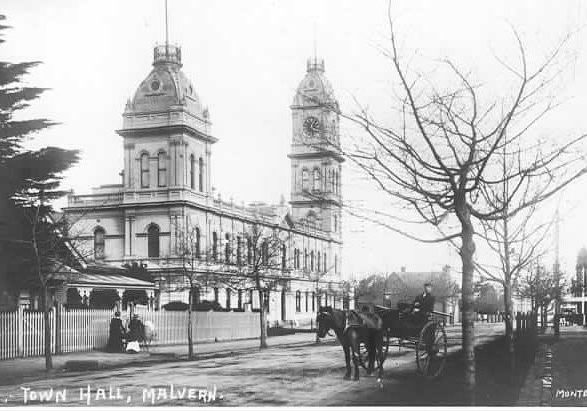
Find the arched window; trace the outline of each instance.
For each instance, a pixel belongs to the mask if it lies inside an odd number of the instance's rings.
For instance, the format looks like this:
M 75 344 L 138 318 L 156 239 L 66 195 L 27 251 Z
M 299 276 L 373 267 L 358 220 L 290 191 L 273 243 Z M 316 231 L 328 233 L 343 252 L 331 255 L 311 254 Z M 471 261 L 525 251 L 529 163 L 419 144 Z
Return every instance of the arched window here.
M 286 245 L 284 244 L 282 244 L 282 265 L 282 270 L 285 270 L 286 268 Z
M 94 256 L 96 260 L 105 258 L 105 230 L 101 227 L 99 227 L 94 230 Z
M 230 263 L 231 261 L 231 252 L 230 235 L 227 233 L 225 236 L 225 261 L 226 263 Z
M 310 271 L 314 271 L 314 251 L 311 251 L 310 254 Z
M 268 244 L 267 240 L 264 240 L 262 244 L 262 262 L 264 265 L 268 265 L 269 261 L 269 253 Z
M 158 154 L 157 160 L 157 164 L 158 176 L 157 174 L 158 182 L 158 187 L 162 187 L 166 186 L 166 176 L 167 172 L 166 165 L 166 155 L 163 151 Z
M 199 191 L 202 192 L 204 191 L 204 166 L 203 159 L 201 156 L 198 161 L 199 175 L 198 173 L 199 179 L 198 183 Z
M 271 291 L 267 290 L 263 292 L 263 300 L 264 308 L 268 313 L 270 310 L 270 292 Z
M 310 181 L 309 183 L 309 173 L 307 169 L 303 169 L 302 172 L 302 191 L 306 191 L 309 190 L 310 186 L 309 188 Z
M 158 226 L 154 224 L 151 224 L 148 229 L 147 233 L 148 241 L 148 257 L 159 257 L 159 241 L 160 231 Z
M 195 255 L 198 260 L 201 256 L 200 252 L 201 246 L 200 240 L 201 238 L 200 234 L 200 230 L 197 226 L 195 229 Z
M 298 289 L 298 291 L 296 291 L 296 312 L 300 312 L 301 310 L 301 293 Z
M 149 156 L 146 152 L 141 155 L 140 162 L 141 172 L 140 176 L 141 180 L 141 188 L 149 188 Z
M 193 154 L 190 157 L 190 185 L 191 189 L 195 189 L 195 158 Z
M 320 189 L 320 170 L 317 168 L 316 167 L 313 171 L 313 190 L 315 191 L 319 191 Z
M 216 232 L 213 232 L 212 237 L 212 243 L 213 241 L 212 248 L 212 257 L 213 261 L 217 261 L 218 255 L 218 236 Z

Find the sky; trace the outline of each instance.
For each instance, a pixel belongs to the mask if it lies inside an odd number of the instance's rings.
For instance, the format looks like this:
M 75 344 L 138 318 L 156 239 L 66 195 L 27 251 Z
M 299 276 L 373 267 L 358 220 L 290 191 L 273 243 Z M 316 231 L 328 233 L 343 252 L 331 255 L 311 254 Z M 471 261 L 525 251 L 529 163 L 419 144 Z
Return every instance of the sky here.
M 290 104 L 305 73 L 306 59 L 316 53 L 325 60 L 326 72 L 344 112 L 355 112 L 360 104 L 384 119 L 394 98 L 392 69 L 380 50 L 388 45 L 388 1 L 312 0 L 283 1 L 260 0 L 169 0 L 169 40 L 182 46 L 183 69 L 211 114 L 212 134 L 219 139 L 212 152 L 212 182 L 224 199 L 248 202 L 255 201 L 278 202 L 281 196 L 289 197 L 290 175 L 289 153 L 292 132 Z M 0 49 L 2 61 L 43 61 L 25 81 L 32 85 L 50 88 L 24 115 L 47 117 L 61 123 L 28 142 L 30 147 L 53 145 L 82 150 L 81 162 L 66 174 L 63 186 L 80 194 L 89 192 L 91 187 L 119 182 L 123 161 L 122 139 L 114 132 L 121 127 L 124 105 L 151 69 L 153 45 L 164 41 L 164 0 L 2 0 L 2 10 L 11 26 Z M 538 61 L 567 33 L 574 32 L 570 49 L 563 57 L 567 64 L 560 92 L 565 102 L 536 133 L 549 136 L 587 133 L 587 55 L 586 6 L 579 0 L 564 1 L 433 1 L 409 0 L 391 2 L 391 14 L 397 25 L 401 53 L 430 70 L 438 59 L 449 58 L 481 81 L 494 81 L 496 94 L 501 93 L 495 55 L 511 59 L 515 50 L 511 27 L 517 30 L 527 46 L 530 62 Z M 396 271 L 405 266 L 408 271 L 438 270 L 447 263 L 459 271 L 459 257 L 448 244 L 424 245 L 345 213 L 343 217 L 343 261 L 345 276 L 352 278 L 375 272 Z M 556 204 L 561 204 L 560 247 L 562 269 L 572 273 L 578 249 L 586 245 L 587 211 L 587 177 L 565 191 Z M 343 168 L 342 189 L 345 202 L 359 207 L 392 209 L 374 186 L 347 162 Z M 356 131 L 342 122 L 343 141 L 352 142 Z

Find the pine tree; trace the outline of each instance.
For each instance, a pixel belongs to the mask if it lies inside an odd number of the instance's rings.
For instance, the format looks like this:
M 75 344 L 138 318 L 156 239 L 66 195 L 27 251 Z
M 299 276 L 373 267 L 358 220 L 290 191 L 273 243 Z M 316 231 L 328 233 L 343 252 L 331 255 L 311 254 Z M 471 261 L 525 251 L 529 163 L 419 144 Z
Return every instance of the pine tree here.
M 35 151 L 25 149 L 25 142 L 34 135 L 58 123 L 44 118 L 22 120 L 22 114 L 30 105 L 32 101 L 38 99 L 47 89 L 23 86 L 22 78 L 41 62 L 36 61 L 17 63 L 0 61 L 0 246 L 0 284 L 6 290 L 9 277 L 11 285 L 24 286 L 40 290 L 42 294 L 45 323 L 45 356 L 47 369 L 52 368 L 49 312 L 50 308 L 49 289 L 58 262 L 66 257 L 63 247 L 63 240 L 66 236 L 66 220 L 56 218 L 51 202 L 66 193 L 59 188 L 63 172 L 79 161 L 78 150 L 67 150 L 56 147 L 48 147 Z M 1 23 L 7 18 L 0 14 L 0 44 L 4 42 L 3 33 L 11 27 Z

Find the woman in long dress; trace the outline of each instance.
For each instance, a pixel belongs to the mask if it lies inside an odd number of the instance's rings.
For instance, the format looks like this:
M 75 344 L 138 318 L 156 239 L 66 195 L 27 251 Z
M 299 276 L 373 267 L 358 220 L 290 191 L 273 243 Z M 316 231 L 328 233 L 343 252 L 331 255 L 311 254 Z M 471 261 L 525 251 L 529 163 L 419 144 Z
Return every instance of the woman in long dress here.
M 120 312 L 116 312 L 114 317 L 111 320 L 109 330 L 109 337 L 107 347 L 107 351 L 115 353 L 116 352 L 120 353 L 123 352 L 123 338 L 125 335 L 126 331 L 120 318 Z
M 129 323 L 129 330 L 128 337 L 127 352 L 131 352 L 135 353 L 140 351 L 139 342 L 144 341 L 144 328 L 143 324 L 135 313 Z

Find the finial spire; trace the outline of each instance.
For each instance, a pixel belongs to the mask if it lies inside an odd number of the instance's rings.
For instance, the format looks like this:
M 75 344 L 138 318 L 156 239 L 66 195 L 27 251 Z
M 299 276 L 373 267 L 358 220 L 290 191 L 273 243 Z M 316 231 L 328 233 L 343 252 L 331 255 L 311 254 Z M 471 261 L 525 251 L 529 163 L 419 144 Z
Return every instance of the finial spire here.
M 165 43 L 166 47 L 169 43 L 168 38 L 168 0 L 165 0 L 165 39 Z
M 317 43 L 316 26 L 316 22 L 314 22 L 314 26 L 313 35 L 314 33 L 313 40 L 314 61 L 316 64 L 317 60 Z

